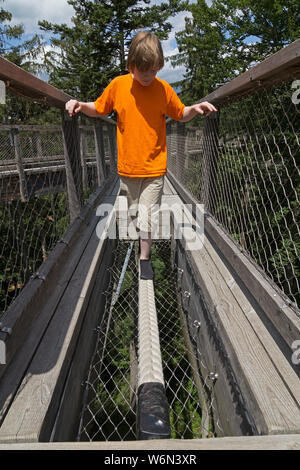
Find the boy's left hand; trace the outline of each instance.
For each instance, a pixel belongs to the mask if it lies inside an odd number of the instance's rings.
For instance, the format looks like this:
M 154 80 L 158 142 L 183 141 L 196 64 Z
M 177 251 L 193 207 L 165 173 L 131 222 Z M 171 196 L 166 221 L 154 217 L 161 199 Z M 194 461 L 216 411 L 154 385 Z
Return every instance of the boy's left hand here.
M 212 113 L 210 112 L 216 112 L 218 111 L 211 103 L 207 102 L 203 102 L 193 105 L 194 111 L 199 114 L 203 115 L 204 113 L 207 117 L 208 116 Z

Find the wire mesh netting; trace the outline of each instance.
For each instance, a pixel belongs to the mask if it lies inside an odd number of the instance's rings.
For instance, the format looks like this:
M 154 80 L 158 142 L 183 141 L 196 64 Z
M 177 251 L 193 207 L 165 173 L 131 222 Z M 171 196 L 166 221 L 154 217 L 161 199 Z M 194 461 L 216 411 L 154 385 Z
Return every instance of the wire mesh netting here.
M 99 324 L 95 350 L 85 384 L 84 403 L 77 440 L 99 441 L 104 440 L 136 440 L 136 419 L 138 360 L 137 335 L 138 321 L 138 273 L 136 261 L 136 247 L 132 248 L 133 242 L 119 241 L 115 253 L 113 265 L 110 269 L 111 279 L 107 291 L 102 293 L 106 303 L 105 313 Z M 177 290 L 177 268 L 173 262 L 171 241 L 157 241 L 152 245 L 152 262 L 155 273 L 155 299 L 159 330 L 162 361 L 166 393 L 169 405 L 171 432 L 171 438 L 193 439 L 215 436 L 217 427 L 218 435 L 222 434 L 221 426 L 214 419 L 215 403 L 211 378 L 209 372 L 202 379 L 196 362 L 202 355 L 192 347 L 193 338 L 184 334 L 182 329 L 189 330 L 188 312 L 180 312 L 180 294 Z M 208 392 L 205 407 L 201 402 L 200 396 L 203 392 L 202 387 Z M 125 260 L 129 252 L 128 265 Z M 191 362 L 191 354 L 195 360 Z M 186 342 L 191 344 L 188 348 Z
M 215 113 L 201 121 L 197 127 L 172 122 L 168 123 L 168 167 L 174 175 L 205 207 L 248 255 L 278 287 L 278 291 L 299 314 L 300 299 L 299 278 L 300 271 L 299 256 L 300 239 L 299 220 L 299 110 L 292 98 L 293 91 L 292 82 L 286 82 L 271 89 L 257 88 L 251 96 L 237 98 L 234 102 L 218 105 L 219 113 Z
M 111 150 L 109 136 L 109 123 L 105 122 L 102 127 L 92 119 L 82 118 L 68 122 L 62 116 L 61 110 L 48 105 L 43 101 L 39 103 L 15 94 L 7 88 L 6 105 L 1 105 L 0 112 L 0 181 L 0 215 L 1 219 L 0 234 L 1 249 L 0 254 L 0 315 L 5 312 L 11 303 L 18 295 L 26 283 L 53 249 L 90 196 L 109 173 L 112 168 Z M 77 162 L 69 159 L 70 147 L 78 141 Z M 103 168 L 101 151 L 105 163 Z M 69 124 L 70 130 L 65 130 Z

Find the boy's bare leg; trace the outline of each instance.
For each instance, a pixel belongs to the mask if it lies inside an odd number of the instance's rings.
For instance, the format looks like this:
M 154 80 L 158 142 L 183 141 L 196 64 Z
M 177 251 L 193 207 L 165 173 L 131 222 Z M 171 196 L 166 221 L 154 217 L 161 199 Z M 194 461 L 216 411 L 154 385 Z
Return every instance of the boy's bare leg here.
M 151 235 L 149 233 L 147 238 L 140 238 L 140 259 L 142 260 L 146 260 L 150 258 L 151 249 L 152 243 Z
M 146 234 L 147 238 L 143 232 L 143 236 L 141 232 L 140 241 L 140 275 L 141 279 L 152 279 L 154 278 L 154 274 L 152 265 L 151 260 L 151 248 L 152 242 L 151 235 L 150 233 Z

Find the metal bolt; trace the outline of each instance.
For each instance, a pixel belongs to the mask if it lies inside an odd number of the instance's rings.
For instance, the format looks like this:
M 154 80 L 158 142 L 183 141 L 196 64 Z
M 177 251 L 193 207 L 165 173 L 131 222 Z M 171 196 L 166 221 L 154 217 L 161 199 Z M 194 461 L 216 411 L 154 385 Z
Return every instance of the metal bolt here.
M 38 272 L 35 273 L 29 278 L 33 279 L 37 278 L 44 281 L 46 280 L 46 277 L 43 275 L 42 275 Z
M 62 238 L 59 240 L 59 243 L 63 243 L 67 245 L 70 243 Z
M 288 307 L 288 305 L 286 304 L 284 304 L 280 306 L 280 309 L 283 309 Z
M 195 328 L 200 328 L 201 324 L 201 322 L 197 320 L 194 320 L 193 325 Z
M 2 327 L 2 323 L 0 323 L 0 331 L 6 333 L 8 333 L 10 335 L 12 332 L 12 328 L 7 327 L 3 326 Z
M 214 382 L 216 381 L 218 377 L 218 373 L 210 372 L 210 374 L 209 374 L 212 381 Z

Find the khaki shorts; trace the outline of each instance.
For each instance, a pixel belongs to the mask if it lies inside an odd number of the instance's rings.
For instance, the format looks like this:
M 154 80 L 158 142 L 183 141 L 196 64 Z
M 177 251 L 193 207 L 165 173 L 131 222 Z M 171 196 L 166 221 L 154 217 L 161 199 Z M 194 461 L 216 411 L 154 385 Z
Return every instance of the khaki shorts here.
M 129 223 L 133 223 L 137 232 L 140 231 L 140 236 L 150 233 L 155 234 L 158 228 L 159 218 L 159 209 L 163 192 L 164 179 L 164 175 L 156 177 L 125 177 L 120 175 L 120 196 L 127 196 L 127 201 L 129 214 Z

